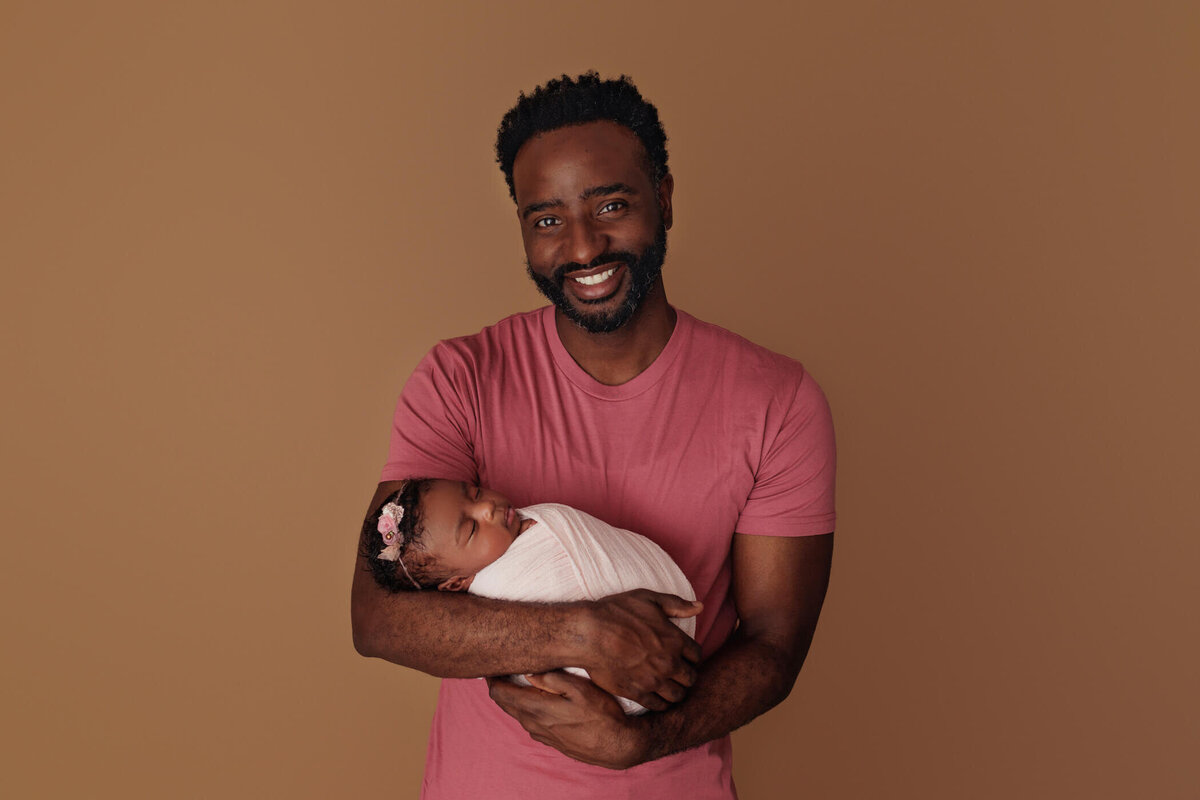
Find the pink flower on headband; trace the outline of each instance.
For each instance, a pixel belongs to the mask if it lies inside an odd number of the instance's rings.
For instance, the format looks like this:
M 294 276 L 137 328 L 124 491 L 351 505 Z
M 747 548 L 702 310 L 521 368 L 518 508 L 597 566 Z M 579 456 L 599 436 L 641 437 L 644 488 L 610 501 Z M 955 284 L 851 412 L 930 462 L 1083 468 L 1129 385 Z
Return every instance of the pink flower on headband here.
M 422 588 L 410 575 L 401 557 L 403 537 L 399 533 L 398 522 L 403 519 L 404 511 L 403 506 L 393 503 L 388 503 L 381 510 L 377 525 L 377 531 L 381 534 L 386 545 L 378 554 L 376 558 L 391 562 L 397 562 L 410 582 L 418 591 Z
M 403 518 L 404 508 L 394 503 L 389 503 L 382 509 L 377 524 L 377 530 L 383 537 L 384 541 L 390 544 L 394 543 L 398 532 L 398 522 Z

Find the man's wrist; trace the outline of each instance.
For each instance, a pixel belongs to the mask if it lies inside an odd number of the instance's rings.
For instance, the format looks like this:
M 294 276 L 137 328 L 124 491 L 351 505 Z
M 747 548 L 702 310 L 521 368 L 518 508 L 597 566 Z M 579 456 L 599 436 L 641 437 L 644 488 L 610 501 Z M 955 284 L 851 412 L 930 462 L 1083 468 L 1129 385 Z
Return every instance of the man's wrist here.
M 587 669 L 594 667 L 594 648 L 592 643 L 595 636 L 595 624 L 592 612 L 592 603 L 585 601 L 577 601 L 559 604 L 562 634 L 560 639 L 562 666 L 575 666 Z

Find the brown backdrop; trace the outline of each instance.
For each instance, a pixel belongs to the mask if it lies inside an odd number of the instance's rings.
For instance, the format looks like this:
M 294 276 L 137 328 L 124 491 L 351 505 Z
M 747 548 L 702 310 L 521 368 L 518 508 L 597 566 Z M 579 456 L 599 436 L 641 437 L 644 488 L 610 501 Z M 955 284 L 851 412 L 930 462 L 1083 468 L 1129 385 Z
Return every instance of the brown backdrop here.
M 206 3 L 55 6 L 9 0 L 0 7 L 0 199 L 4 377 L 3 737 L 0 794 L 7 797 L 416 797 L 436 681 L 353 653 L 347 604 L 355 530 L 384 458 L 391 407 L 408 371 L 432 343 L 541 303 L 526 280 L 512 209 L 490 151 L 495 124 L 518 92 L 561 72 L 628 72 L 661 107 L 678 188 L 667 279 L 672 302 L 807 363 L 832 399 L 840 443 L 839 528 L 832 589 L 810 659 L 790 700 L 734 737 L 743 798 L 1187 797 L 1196 791 L 1197 348 L 1200 24 L 1196 3 L 628 3 Z

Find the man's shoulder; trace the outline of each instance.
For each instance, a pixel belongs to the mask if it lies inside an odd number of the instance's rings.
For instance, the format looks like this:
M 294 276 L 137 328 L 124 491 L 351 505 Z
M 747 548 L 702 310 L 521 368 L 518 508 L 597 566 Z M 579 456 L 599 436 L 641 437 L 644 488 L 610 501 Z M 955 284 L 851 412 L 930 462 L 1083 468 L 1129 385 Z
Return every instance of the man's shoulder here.
M 477 333 L 441 340 L 430 351 L 427 358 L 440 362 L 461 362 L 476 363 L 524 355 L 544 344 L 544 338 L 542 317 L 545 311 L 545 307 L 513 314 L 485 327 Z
M 701 320 L 683 311 L 677 311 L 681 316 L 687 319 L 692 329 L 693 348 L 717 367 L 734 372 L 741 380 L 760 378 L 770 383 L 812 381 L 801 362 L 793 357 L 774 351 L 722 326 Z
M 541 334 L 541 316 L 547 310 L 543 307 L 510 315 L 485 327 L 477 333 L 469 333 L 465 336 L 456 336 L 442 341 L 437 344 L 460 348 L 477 348 L 499 342 L 508 342 L 514 339 L 528 339 Z

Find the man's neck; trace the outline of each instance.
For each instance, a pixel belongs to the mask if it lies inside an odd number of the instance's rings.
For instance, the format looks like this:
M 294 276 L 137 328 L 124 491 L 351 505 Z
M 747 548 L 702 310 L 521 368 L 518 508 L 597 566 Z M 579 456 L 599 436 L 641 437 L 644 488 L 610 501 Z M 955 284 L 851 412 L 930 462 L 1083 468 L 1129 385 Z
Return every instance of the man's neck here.
M 667 302 L 661 281 L 646 297 L 634 316 L 618 330 L 610 333 L 590 333 L 577 326 L 556 309 L 555 314 L 556 327 L 560 340 L 575 362 L 594 379 L 605 385 L 620 385 L 631 380 L 650 366 L 666 346 L 675 327 L 677 315 Z

